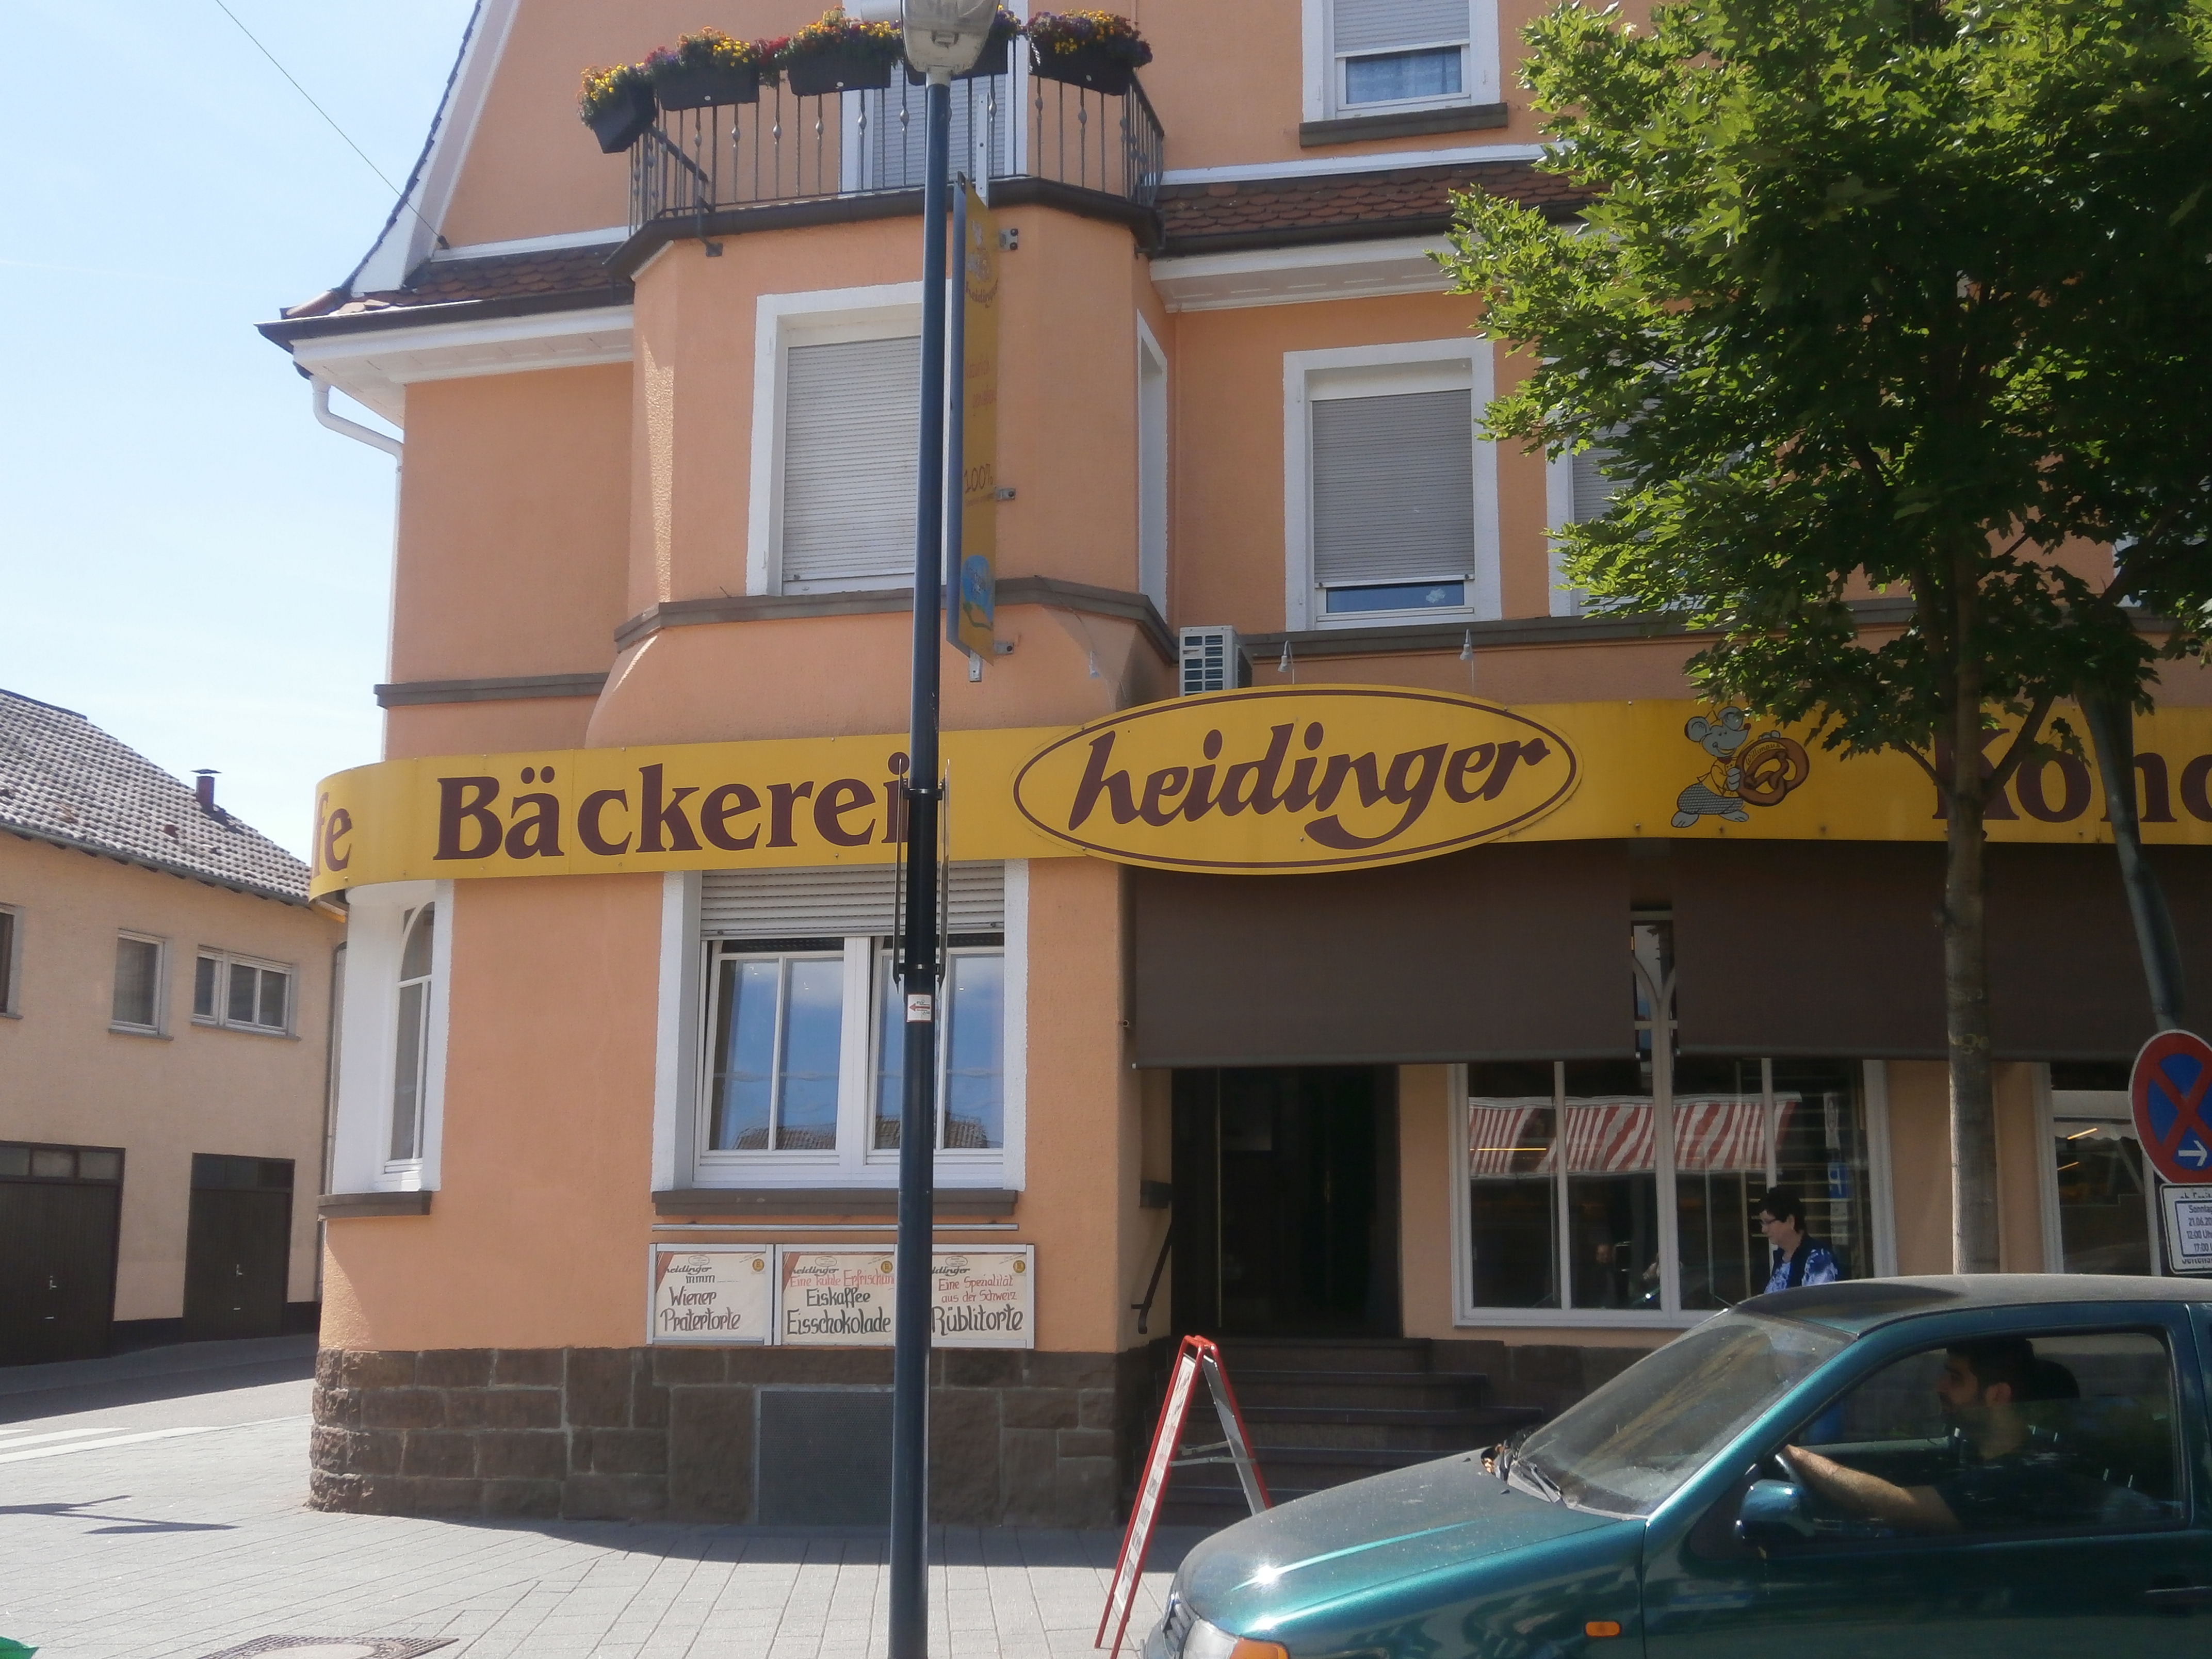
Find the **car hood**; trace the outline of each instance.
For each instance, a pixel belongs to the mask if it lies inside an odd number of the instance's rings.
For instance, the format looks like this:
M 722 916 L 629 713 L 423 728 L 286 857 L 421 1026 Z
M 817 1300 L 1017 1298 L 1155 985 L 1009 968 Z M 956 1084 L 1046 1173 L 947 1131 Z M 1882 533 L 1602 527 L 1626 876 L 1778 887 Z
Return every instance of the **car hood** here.
M 1238 1634 L 1255 1633 L 1394 1583 L 1446 1570 L 1470 1588 L 1492 1564 L 1513 1571 L 1502 1559 L 1608 1528 L 1641 1532 L 1641 1522 L 1581 1511 L 1510 1487 L 1482 1470 L 1479 1455 L 1469 1454 L 1419 1465 L 1316 1493 L 1247 1519 L 1197 1545 L 1177 1574 L 1182 1595 L 1199 1616 Z

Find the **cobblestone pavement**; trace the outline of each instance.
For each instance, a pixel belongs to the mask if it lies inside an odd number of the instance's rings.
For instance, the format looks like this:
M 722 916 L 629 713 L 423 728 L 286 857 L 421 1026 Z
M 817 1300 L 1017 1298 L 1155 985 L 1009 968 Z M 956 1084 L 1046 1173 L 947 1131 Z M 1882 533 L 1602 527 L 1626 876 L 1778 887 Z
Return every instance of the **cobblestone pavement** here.
M 303 1379 L 208 1390 L 205 1367 L 165 1400 L 135 1355 L 131 1403 L 29 1415 L 0 1411 L 0 1633 L 40 1649 L 42 1659 L 197 1659 L 270 1636 L 452 1637 L 438 1659 L 874 1659 L 884 1651 L 887 1581 L 879 1534 L 610 1523 L 501 1524 L 323 1514 L 305 1508 L 309 1383 Z M 1108 1533 L 946 1528 L 933 1540 L 931 1582 L 932 1659 L 1072 1659 L 1089 1655 L 1119 1538 Z M 1131 1625 L 1138 1637 L 1157 1617 L 1170 1570 L 1195 1533 L 1163 1536 Z M 100 1372 L 31 1393 L 0 1385 L 0 1406 L 102 1401 Z

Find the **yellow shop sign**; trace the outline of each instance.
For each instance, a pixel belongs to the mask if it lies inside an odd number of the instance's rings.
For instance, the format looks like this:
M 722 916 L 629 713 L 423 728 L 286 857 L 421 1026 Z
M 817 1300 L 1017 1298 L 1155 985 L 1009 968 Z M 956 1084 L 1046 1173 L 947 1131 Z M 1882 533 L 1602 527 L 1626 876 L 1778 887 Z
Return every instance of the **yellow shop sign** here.
M 1015 803 L 1030 824 L 1078 850 L 1153 867 L 1256 873 L 1387 864 L 1421 859 L 1493 837 L 1540 819 L 1574 792 L 1581 767 L 1575 750 L 1558 730 L 1518 713 L 1449 695 L 1402 689 L 1293 687 L 1178 698 L 1086 726 L 1044 747 L 1015 777 Z
M 1408 861 L 1498 838 L 1941 841 L 1946 823 L 1930 779 L 1911 757 L 1891 753 L 1844 760 L 1803 727 L 1778 728 L 1735 707 L 1680 699 L 1499 708 L 1463 696 L 1399 688 L 1335 685 L 1269 688 L 1180 698 L 1131 709 L 1080 726 L 947 732 L 951 854 L 963 861 L 1088 855 L 1168 869 L 1264 874 L 1325 871 Z M 317 894 L 386 881 L 890 862 L 901 841 L 904 739 L 887 735 L 432 757 L 368 765 L 325 779 L 318 797 L 312 890 Z M 2212 708 L 2179 705 L 2138 719 L 2136 775 L 2143 835 L 2151 843 L 2212 844 Z M 2100 780 L 2084 759 L 2056 753 L 2016 770 L 1990 801 L 1985 824 L 1993 842 L 2108 842 Z

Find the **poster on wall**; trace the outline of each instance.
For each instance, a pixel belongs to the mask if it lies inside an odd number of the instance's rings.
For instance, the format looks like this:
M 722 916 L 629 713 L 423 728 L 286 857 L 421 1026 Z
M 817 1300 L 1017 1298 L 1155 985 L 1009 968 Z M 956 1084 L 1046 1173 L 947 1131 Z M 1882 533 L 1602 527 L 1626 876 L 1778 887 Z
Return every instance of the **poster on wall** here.
M 648 1340 L 659 1344 L 763 1344 L 773 1340 L 772 1247 L 716 1244 L 690 1246 L 655 1244 L 651 1247 Z
M 892 1252 L 884 1246 L 781 1246 L 778 1250 L 776 1341 L 787 1346 L 891 1346 L 893 1342 L 895 1264 Z M 933 1344 L 945 1347 L 1030 1348 L 1035 1342 L 1034 1246 L 938 1247 L 933 1255 Z
M 2169 1269 L 2177 1273 L 2212 1273 L 2212 1185 L 2161 1185 L 2160 1194 Z

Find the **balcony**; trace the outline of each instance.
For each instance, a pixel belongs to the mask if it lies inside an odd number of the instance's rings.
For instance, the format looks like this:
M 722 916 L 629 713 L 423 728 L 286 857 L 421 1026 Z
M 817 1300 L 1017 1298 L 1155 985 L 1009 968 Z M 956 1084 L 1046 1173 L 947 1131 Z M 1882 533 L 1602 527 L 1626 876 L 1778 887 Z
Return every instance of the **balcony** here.
M 711 234 L 735 227 L 707 221 L 745 210 L 849 199 L 855 204 L 921 191 L 924 172 L 924 89 L 901 70 L 888 89 L 799 97 L 781 86 L 761 88 L 758 102 L 658 112 L 654 124 L 631 148 L 629 224 L 633 234 L 661 225 L 664 235 L 688 220 Z M 1030 73 L 1025 66 L 1006 73 L 957 81 L 951 87 L 953 171 L 992 182 L 1035 181 L 1027 191 L 992 191 L 993 199 L 1053 199 L 1141 226 L 1149 243 L 1165 152 L 1164 131 L 1140 85 L 1114 96 Z

